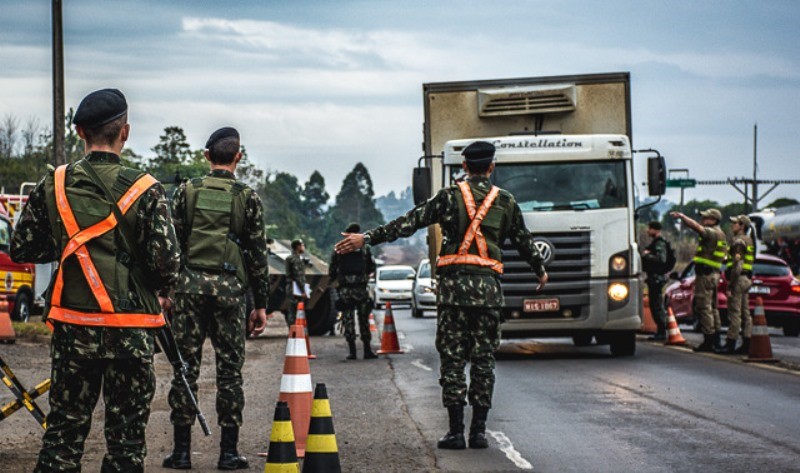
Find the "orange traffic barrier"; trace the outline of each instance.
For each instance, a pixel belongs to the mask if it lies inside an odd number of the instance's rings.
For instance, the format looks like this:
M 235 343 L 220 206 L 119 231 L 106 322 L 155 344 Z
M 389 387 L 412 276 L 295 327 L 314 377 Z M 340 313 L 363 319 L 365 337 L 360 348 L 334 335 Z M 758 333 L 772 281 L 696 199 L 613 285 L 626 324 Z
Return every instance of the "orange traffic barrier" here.
M 375 324 L 374 314 L 371 312 L 369 315 L 369 328 L 371 333 L 374 333 L 376 337 L 379 336 L 379 332 L 376 323 Z
M 12 325 L 9 310 L 9 305 L 6 296 L 0 296 L 0 341 L 7 343 L 14 343 L 16 340 L 16 335 Z
M 652 316 L 651 311 L 649 307 L 649 295 L 645 295 L 643 305 L 643 321 L 638 333 L 649 334 L 653 334 L 657 332 L 657 326 Z
M 778 362 L 778 359 L 773 358 L 769 333 L 764 310 L 763 300 L 761 297 L 757 297 L 753 315 L 753 322 L 752 333 L 749 352 L 744 361 L 749 362 Z
M 296 319 L 295 324 L 300 325 L 303 327 L 306 343 L 307 354 L 309 359 L 316 359 L 316 356 L 311 353 L 310 344 L 310 339 L 308 330 L 307 321 L 305 314 L 304 305 L 302 301 L 298 303 L 296 315 Z
M 306 441 L 308 434 L 313 397 L 310 371 L 303 328 L 298 325 L 292 325 L 287 343 L 284 367 L 280 388 L 279 400 L 287 403 L 289 407 L 298 457 L 304 457 Z
M 379 354 L 399 354 L 406 353 L 400 349 L 398 337 L 396 331 L 391 305 L 391 302 L 386 301 L 386 312 L 384 318 L 383 333 L 381 343 L 381 349 L 376 352 Z
M 668 306 L 667 311 L 668 311 L 667 328 L 667 334 L 668 338 L 665 342 L 665 345 L 686 345 L 686 340 L 682 336 L 674 314 L 672 308 Z

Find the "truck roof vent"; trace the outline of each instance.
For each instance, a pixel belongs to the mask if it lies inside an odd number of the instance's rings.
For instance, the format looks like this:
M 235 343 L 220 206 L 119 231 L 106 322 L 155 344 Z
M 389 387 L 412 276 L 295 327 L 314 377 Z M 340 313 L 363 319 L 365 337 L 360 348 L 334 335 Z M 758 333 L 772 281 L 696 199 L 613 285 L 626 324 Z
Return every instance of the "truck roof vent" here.
M 554 85 L 514 87 L 487 89 L 478 89 L 478 105 L 480 117 L 569 112 L 574 111 L 576 107 L 576 88 L 574 84 L 552 84 Z

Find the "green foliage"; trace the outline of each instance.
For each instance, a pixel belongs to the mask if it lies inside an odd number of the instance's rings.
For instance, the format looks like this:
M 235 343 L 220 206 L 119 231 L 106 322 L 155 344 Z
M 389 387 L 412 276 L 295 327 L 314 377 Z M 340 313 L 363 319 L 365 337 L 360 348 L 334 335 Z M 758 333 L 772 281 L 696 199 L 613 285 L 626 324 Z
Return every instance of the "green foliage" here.
M 328 212 L 327 230 L 321 243 L 322 248 L 331 248 L 341 237 L 340 233 L 352 222 L 358 222 L 364 230 L 384 224 L 384 218 L 380 211 L 376 208 L 372 181 L 368 170 L 362 163 L 358 163 L 344 179 L 341 189 L 336 197 L 335 203 Z
M 771 203 L 766 206 L 767 207 L 779 208 L 784 207 L 796 205 L 800 205 L 800 201 L 792 198 L 778 198 Z

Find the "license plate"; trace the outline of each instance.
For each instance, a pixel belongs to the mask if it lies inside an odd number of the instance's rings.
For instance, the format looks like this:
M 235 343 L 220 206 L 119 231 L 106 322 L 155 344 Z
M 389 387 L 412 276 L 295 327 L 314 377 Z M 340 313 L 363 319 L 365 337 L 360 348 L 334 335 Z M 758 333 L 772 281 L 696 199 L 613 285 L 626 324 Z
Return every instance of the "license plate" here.
M 753 286 L 749 289 L 749 293 L 754 294 L 770 294 L 770 287 L 758 286 Z
M 549 312 L 558 311 L 560 308 L 560 303 L 559 299 L 555 298 L 548 299 L 530 299 L 524 300 L 523 304 L 523 308 L 524 312 Z

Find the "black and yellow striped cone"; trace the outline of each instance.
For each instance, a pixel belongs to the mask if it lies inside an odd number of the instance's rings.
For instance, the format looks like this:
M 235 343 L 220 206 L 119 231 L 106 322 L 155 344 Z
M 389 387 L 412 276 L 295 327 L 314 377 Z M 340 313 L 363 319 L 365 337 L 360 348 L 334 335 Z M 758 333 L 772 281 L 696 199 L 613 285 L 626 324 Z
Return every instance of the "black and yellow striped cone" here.
M 316 385 L 311 415 L 311 419 L 306 447 L 306 451 L 302 473 L 316 473 L 320 472 L 333 473 L 340 473 L 341 469 L 329 400 L 325 384 L 320 383 Z
M 266 473 L 296 473 L 300 471 L 295 445 L 295 440 L 290 415 L 290 411 L 287 402 L 282 401 L 278 401 L 276 407 L 270 438 L 267 460 L 264 471 Z

